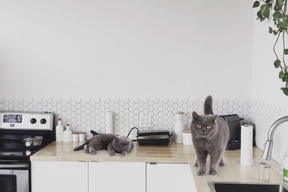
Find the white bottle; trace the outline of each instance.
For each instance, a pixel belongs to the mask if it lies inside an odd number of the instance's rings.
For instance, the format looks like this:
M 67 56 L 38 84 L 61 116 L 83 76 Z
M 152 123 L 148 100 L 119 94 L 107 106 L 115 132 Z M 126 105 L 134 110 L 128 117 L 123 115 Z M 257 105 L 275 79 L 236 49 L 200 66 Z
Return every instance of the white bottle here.
M 114 133 L 113 126 L 113 112 L 109 111 L 106 112 L 105 120 L 105 124 L 106 134 L 112 134 Z
M 57 142 L 62 141 L 63 141 L 63 135 L 64 127 L 63 127 L 61 119 L 59 117 L 58 121 L 58 125 L 56 127 L 56 140 Z
M 283 159 L 283 180 L 287 185 L 288 183 L 288 151 L 286 151 L 286 152 Z
M 66 129 L 63 133 L 63 141 L 66 142 L 72 142 L 72 130 L 71 132 L 70 127 L 68 123 L 66 126 Z
M 185 126 L 183 122 L 183 114 L 185 113 L 181 112 L 177 112 L 175 115 L 176 122 L 175 123 L 174 129 L 175 135 L 175 142 L 178 143 L 183 143 L 183 138 L 182 133 L 184 129 Z

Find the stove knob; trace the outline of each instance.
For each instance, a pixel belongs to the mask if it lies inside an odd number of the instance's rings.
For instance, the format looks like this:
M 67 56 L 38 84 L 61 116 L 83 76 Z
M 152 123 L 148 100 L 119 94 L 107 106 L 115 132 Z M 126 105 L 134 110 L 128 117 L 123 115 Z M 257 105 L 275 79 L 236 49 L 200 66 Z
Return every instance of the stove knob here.
M 46 124 L 47 120 L 43 118 L 43 119 L 40 120 L 41 125 L 42 124 Z
M 31 124 L 34 124 L 38 121 L 34 118 L 32 118 L 30 121 Z

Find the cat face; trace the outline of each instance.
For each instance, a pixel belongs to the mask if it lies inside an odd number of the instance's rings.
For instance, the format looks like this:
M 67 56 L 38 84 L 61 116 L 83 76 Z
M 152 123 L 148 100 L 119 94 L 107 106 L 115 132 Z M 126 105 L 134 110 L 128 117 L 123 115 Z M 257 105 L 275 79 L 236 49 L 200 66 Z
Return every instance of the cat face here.
M 134 147 L 134 145 L 132 141 L 128 138 L 123 136 L 118 136 L 114 139 L 113 144 L 113 146 L 117 152 L 121 152 L 126 151 L 128 153 L 132 151 Z
M 192 115 L 193 117 L 191 125 L 191 129 L 192 135 L 193 137 L 210 139 L 214 137 L 216 135 L 218 128 L 217 124 L 216 123 L 217 115 L 199 115 L 195 112 L 194 111 Z

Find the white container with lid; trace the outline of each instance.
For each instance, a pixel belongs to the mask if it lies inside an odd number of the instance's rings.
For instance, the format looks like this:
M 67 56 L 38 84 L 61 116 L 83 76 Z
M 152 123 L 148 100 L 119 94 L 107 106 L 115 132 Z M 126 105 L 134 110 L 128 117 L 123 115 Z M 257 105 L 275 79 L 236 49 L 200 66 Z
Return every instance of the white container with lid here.
M 79 132 L 73 132 L 72 134 L 72 138 L 73 142 L 78 142 L 79 140 Z
M 79 141 L 81 142 L 85 140 L 85 132 L 79 132 Z
M 106 134 L 112 134 L 114 133 L 113 124 L 113 112 L 111 111 L 107 111 L 105 117 L 105 124 Z
M 183 143 L 183 138 L 182 133 L 184 129 L 185 126 L 183 120 L 183 114 L 185 113 L 181 112 L 176 112 L 175 117 L 176 120 L 174 128 L 175 136 L 175 142 L 178 143 Z
M 63 141 L 63 134 L 64 128 L 62 124 L 62 121 L 59 117 L 58 121 L 58 125 L 56 127 L 56 131 L 55 132 L 56 136 L 56 140 L 57 142 L 62 141 Z
M 66 129 L 63 133 L 63 141 L 66 142 L 72 142 L 72 131 L 70 130 L 70 126 L 68 123 L 66 126 Z

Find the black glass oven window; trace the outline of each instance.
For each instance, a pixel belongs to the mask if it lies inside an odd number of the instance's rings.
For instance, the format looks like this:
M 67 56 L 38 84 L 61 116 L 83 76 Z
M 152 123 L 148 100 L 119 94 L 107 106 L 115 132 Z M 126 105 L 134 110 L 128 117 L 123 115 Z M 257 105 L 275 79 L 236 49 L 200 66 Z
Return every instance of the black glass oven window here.
M 16 175 L 6 175 L 0 174 L 0 191 L 3 192 L 17 192 L 16 189 Z
M 22 115 L 8 114 L 4 114 L 3 118 L 3 122 L 6 123 L 22 123 Z

